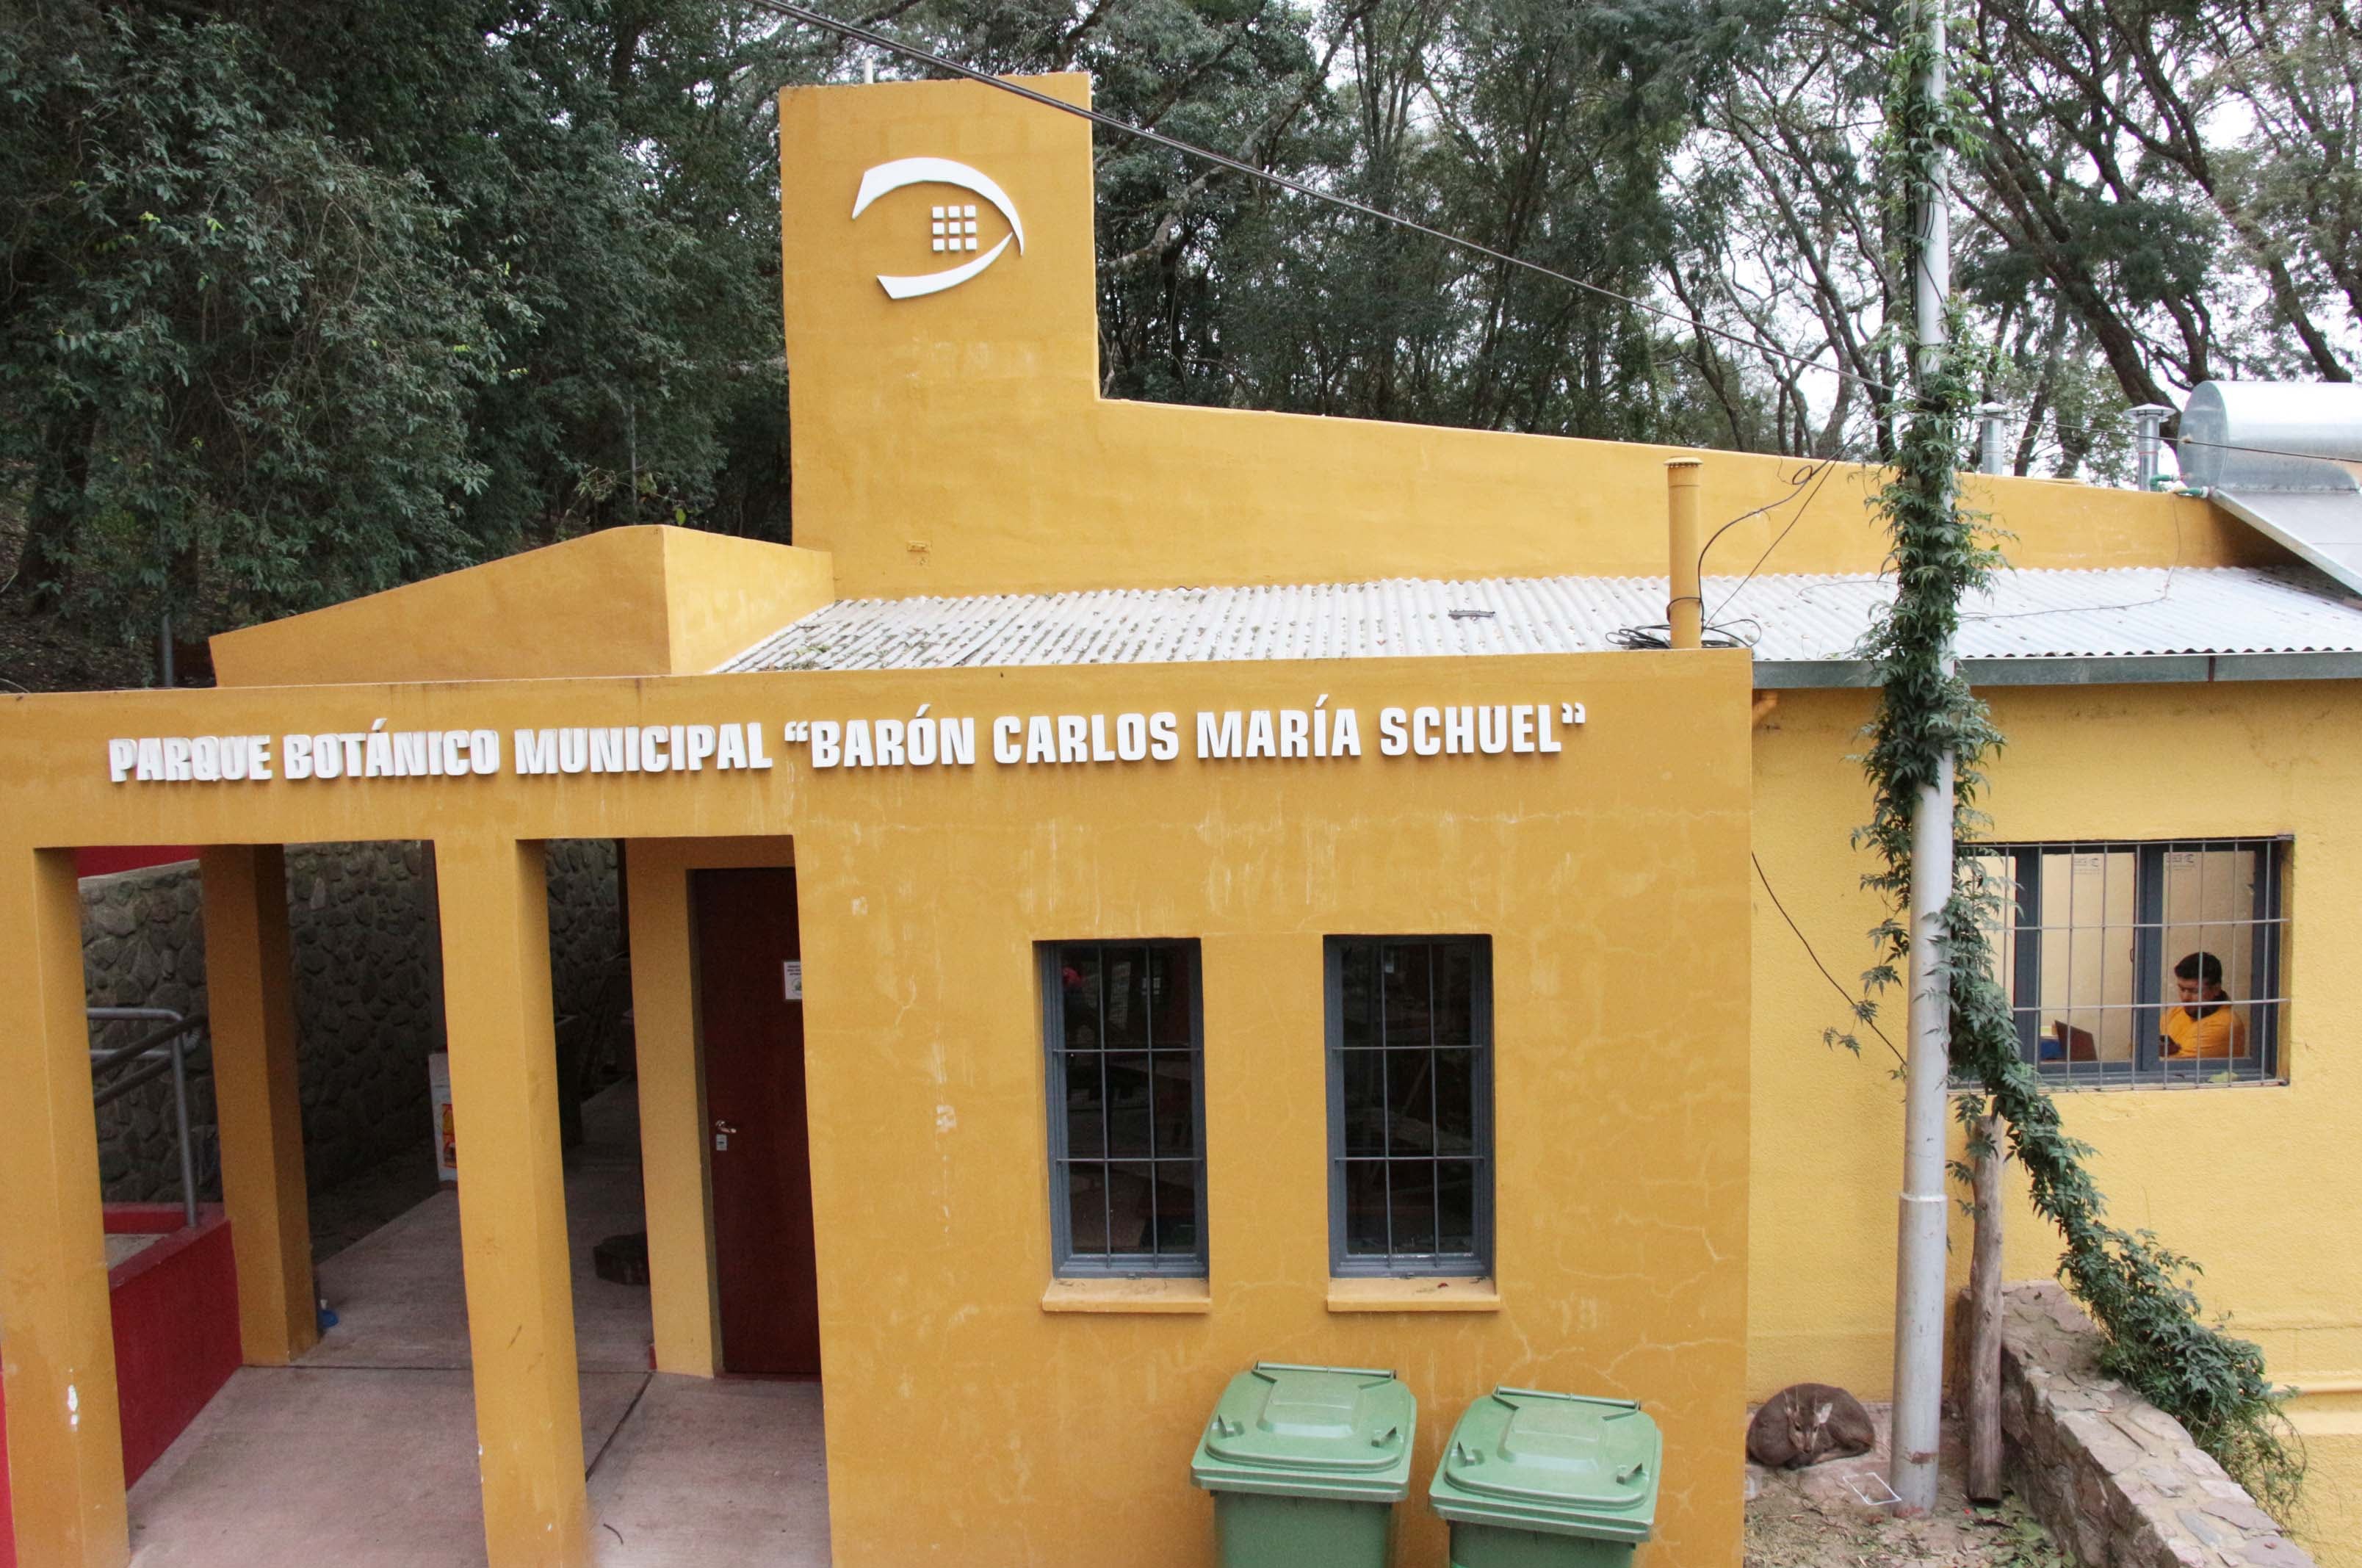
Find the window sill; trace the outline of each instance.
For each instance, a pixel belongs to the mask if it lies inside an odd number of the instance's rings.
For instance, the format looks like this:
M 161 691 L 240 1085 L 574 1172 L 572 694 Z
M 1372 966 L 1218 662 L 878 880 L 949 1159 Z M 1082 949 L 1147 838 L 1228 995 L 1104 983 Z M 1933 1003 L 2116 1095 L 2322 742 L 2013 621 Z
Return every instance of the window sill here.
M 1204 1278 L 1148 1277 L 1054 1278 L 1041 1297 L 1041 1309 L 1046 1312 L 1157 1314 L 1204 1314 L 1211 1311 L 1209 1283 Z
M 1331 1277 L 1326 1302 L 1330 1312 L 1489 1312 L 1500 1309 L 1501 1300 L 1495 1282 L 1490 1276 L 1434 1276 L 1427 1277 Z

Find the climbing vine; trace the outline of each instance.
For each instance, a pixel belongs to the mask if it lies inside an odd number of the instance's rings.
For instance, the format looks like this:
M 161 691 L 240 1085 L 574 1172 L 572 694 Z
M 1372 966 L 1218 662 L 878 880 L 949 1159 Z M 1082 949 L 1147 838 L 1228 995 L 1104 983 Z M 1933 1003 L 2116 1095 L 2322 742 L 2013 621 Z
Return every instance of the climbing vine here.
M 1964 855 L 1944 912 L 1937 959 L 1950 988 L 1950 1053 L 1955 1077 L 1979 1087 L 1956 1099 L 1956 1114 L 1973 1138 L 1988 1109 L 2006 1123 L 2009 1150 L 2030 1178 L 2034 1208 L 2057 1227 L 2067 1246 L 2058 1272 L 2108 1336 L 2103 1366 L 2173 1416 L 2269 1509 L 2285 1517 L 2297 1500 L 2304 1460 L 2257 1346 L 2206 1321 L 2191 1286 L 2199 1267 L 2145 1231 L 2128 1231 L 2107 1222 L 2105 1200 L 2083 1163 L 2091 1148 L 2067 1134 L 2039 1071 L 2021 1057 L 2015 1023 L 1999 985 L 1987 932 L 1998 924 L 1999 895 Z M 1862 761 L 1873 791 L 1873 817 L 1855 836 L 1881 863 L 1865 879 L 1890 911 L 1873 933 L 1880 957 L 1864 979 L 1872 993 L 1894 985 L 1907 967 L 1912 818 L 1921 791 L 1951 758 L 1956 840 L 1971 843 L 1986 823 L 1977 807 L 1983 759 L 2002 742 L 1985 707 L 1948 663 L 1963 595 L 1983 584 L 2002 559 L 1985 519 L 1961 506 L 1955 479 L 1978 362 L 1955 318 L 1944 347 L 1917 366 L 1890 480 L 1876 500 L 1890 533 L 1897 594 L 1866 645 L 1882 694 Z M 1968 151 L 1959 102 L 1934 100 L 1922 90 L 1928 45 L 1916 28 L 1897 60 L 1882 151 L 1901 205 L 1937 188 L 1945 160 Z M 1900 276 L 1913 278 L 1923 260 L 1918 227 L 1904 210 L 1889 230 L 1903 237 Z

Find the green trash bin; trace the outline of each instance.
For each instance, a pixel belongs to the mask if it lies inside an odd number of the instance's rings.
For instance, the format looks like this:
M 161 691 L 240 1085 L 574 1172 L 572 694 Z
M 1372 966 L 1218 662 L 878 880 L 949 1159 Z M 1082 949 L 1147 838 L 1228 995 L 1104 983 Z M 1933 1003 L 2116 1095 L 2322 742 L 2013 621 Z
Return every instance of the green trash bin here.
M 1416 1398 L 1389 1371 L 1260 1363 L 1231 1380 L 1198 1446 L 1191 1465 L 1192 1483 L 1215 1494 L 1220 1568 L 1385 1568 L 1391 1545 L 1394 1505 L 1407 1495 L 1416 1417 Z
M 1635 1402 L 1503 1387 L 1472 1405 L 1455 1428 L 1430 1485 L 1430 1506 L 1450 1523 L 1451 1568 L 1625 1568 L 1652 1528 L 1660 1481 L 1661 1437 L 1654 1422 Z

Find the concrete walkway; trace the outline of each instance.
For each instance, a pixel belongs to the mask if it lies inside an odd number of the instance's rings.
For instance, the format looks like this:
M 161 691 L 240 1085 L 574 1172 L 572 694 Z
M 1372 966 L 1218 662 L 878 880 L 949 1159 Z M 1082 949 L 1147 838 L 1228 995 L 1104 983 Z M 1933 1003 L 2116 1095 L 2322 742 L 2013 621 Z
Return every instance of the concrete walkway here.
M 456 1196 L 446 1189 L 320 1266 L 321 1289 L 341 1320 L 295 1368 L 243 1368 L 131 1491 L 135 1568 L 466 1568 L 485 1562 Z M 587 1141 L 567 1175 L 586 1467 L 602 1568 L 804 1568 L 830 1562 L 820 1390 L 813 1383 L 677 1377 L 649 1372 L 648 1292 L 596 1278 L 590 1251 L 600 1239 L 641 1228 L 635 1104 L 625 1083 L 586 1105 Z

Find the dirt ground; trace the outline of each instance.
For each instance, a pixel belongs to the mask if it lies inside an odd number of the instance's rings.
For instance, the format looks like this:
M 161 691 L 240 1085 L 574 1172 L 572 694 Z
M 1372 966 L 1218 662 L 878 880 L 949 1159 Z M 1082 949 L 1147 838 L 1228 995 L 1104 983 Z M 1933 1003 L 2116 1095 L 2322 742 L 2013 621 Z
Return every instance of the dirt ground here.
M 1802 1471 L 1772 1471 L 1749 1464 L 1745 1568 L 2073 1568 L 2073 1564 L 2014 1496 L 1996 1508 L 1971 1508 L 1961 1492 L 1965 1465 L 1961 1433 L 1955 1422 L 1946 1421 L 1937 1506 L 1925 1519 L 1900 1519 L 1880 1500 L 1891 1497 L 1884 1449 L 1888 1411 L 1882 1406 L 1871 1406 L 1882 1448 L 1854 1460 L 1834 1461 Z

